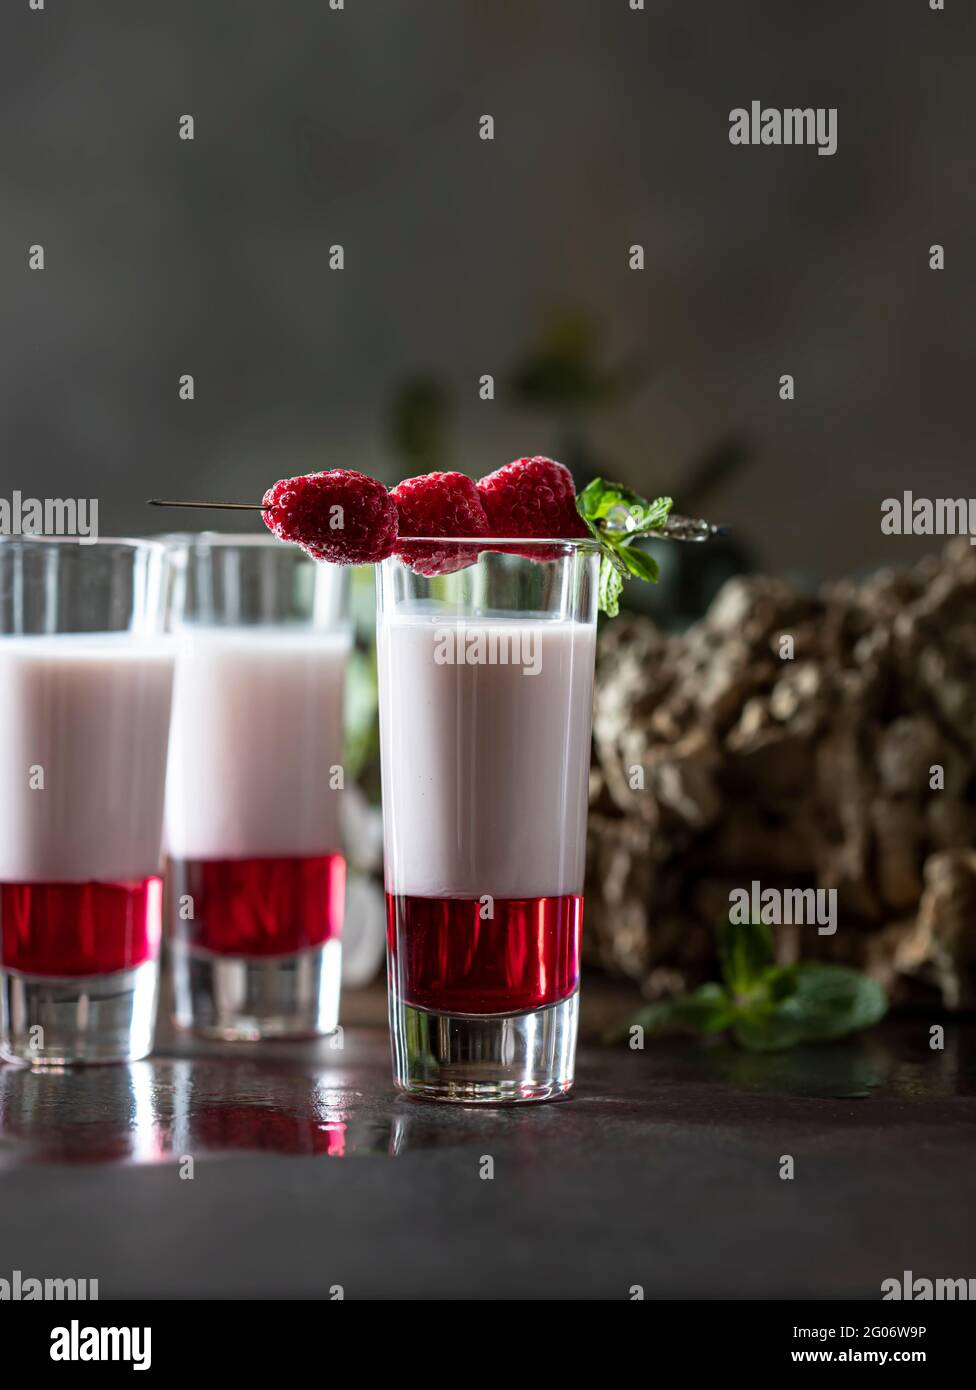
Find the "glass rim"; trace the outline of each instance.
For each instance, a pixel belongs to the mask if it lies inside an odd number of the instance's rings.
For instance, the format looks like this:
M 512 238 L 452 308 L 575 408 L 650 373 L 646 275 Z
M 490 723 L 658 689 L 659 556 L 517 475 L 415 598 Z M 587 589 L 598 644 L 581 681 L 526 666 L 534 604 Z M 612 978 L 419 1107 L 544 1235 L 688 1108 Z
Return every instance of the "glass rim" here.
M 102 536 L 91 538 L 69 536 L 11 535 L 3 532 L 0 536 L 0 546 L 12 548 L 53 547 L 61 546 L 69 549 L 73 547 L 79 550 L 94 550 L 98 548 L 113 548 L 130 551 L 145 550 L 152 552 L 165 553 L 166 546 L 158 539 L 151 537 L 124 537 Z
M 301 547 L 294 543 L 282 541 L 270 533 L 263 535 L 243 532 L 239 533 L 211 530 L 205 531 L 177 531 L 157 533 L 153 539 L 166 546 L 181 544 L 205 544 L 214 548 L 239 546 L 260 548 L 272 546 L 277 546 L 295 551 L 301 551 Z
M 492 550 L 500 546 L 537 547 L 550 547 L 557 546 L 572 550 L 598 552 L 601 544 L 594 537 L 579 538 L 551 537 L 488 537 L 484 536 L 460 537 L 402 535 L 397 537 L 396 545 L 399 550 L 400 544 L 424 544 L 474 546 L 486 550 Z

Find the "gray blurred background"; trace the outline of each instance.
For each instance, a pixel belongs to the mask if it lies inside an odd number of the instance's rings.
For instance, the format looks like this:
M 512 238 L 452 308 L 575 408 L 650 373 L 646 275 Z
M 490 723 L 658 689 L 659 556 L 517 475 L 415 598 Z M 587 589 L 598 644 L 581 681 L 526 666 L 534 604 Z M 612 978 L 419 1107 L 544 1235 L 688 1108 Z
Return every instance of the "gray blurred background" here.
M 652 0 L 638 13 L 624 0 L 348 0 L 340 13 L 321 0 L 49 0 L 39 14 L 24 0 L 5 0 L 0 15 L 1 494 L 98 496 L 103 535 L 184 524 L 143 507 L 149 494 L 255 500 L 276 477 L 332 466 L 359 467 L 390 481 L 434 465 L 478 475 L 529 451 L 560 455 L 583 476 L 600 470 L 731 523 L 754 564 L 779 572 L 824 577 L 914 558 L 935 542 L 881 536 L 880 500 L 907 487 L 933 497 L 971 493 L 974 7 L 956 0 L 934 14 L 925 0 Z M 756 99 L 768 106 L 837 106 L 838 150 L 732 147 L 728 111 Z M 30 244 L 44 244 L 46 270 L 27 270 Z M 496 401 L 478 400 L 480 374 L 496 377 Z M 928 247 L 946 245 L 946 270 L 929 270 Z M 796 401 L 779 400 L 779 376 L 796 376 Z M 644 244 L 646 270 L 628 269 L 630 244 Z M 180 374 L 194 374 L 196 400 L 178 399 Z M 329 271 L 330 244 L 345 247 L 346 269 Z M 194 115 L 195 141 L 178 139 L 180 115 Z M 482 114 L 495 117 L 494 142 L 477 138 Z

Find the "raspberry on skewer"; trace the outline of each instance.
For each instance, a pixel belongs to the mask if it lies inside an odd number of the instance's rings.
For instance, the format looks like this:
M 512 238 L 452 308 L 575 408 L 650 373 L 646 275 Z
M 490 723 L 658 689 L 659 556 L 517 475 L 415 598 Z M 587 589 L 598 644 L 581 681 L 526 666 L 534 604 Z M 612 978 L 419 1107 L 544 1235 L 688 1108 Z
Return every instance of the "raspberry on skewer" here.
M 314 558 L 341 565 L 379 562 L 393 553 L 397 534 L 397 508 L 387 489 L 375 479 L 352 470 L 336 469 L 277 481 L 264 495 L 264 522 L 277 538 L 299 544 Z
M 478 489 L 493 535 L 502 537 L 563 538 L 586 538 L 590 532 L 577 510 L 575 487 L 571 473 L 565 466 L 543 455 L 517 459 L 479 480 Z
M 591 533 L 577 510 L 575 487 L 571 473 L 565 466 L 545 456 L 532 456 L 518 459 L 496 470 L 479 481 L 478 488 L 494 537 L 505 537 L 586 539 Z M 539 561 L 553 560 L 559 552 L 556 548 L 535 545 L 528 547 L 505 546 L 498 548 Z
M 489 535 L 489 525 L 476 484 L 465 475 L 457 472 L 435 472 L 401 482 L 390 492 L 399 513 L 399 533 L 401 537 L 476 537 Z M 418 573 L 427 576 L 449 574 L 469 565 L 477 559 L 480 547 L 397 542 L 397 556 Z

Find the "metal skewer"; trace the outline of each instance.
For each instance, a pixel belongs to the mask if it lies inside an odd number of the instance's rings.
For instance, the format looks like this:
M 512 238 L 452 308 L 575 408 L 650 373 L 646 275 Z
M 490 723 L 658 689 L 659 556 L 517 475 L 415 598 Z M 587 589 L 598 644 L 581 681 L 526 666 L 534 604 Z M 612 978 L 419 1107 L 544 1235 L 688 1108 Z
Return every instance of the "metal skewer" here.
M 717 525 L 700 518 L 690 518 L 680 514 L 670 513 L 663 527 L 643 532 L 643 536 L 695 543 L 700 543 L 714 537 L 727 534 L 728 528 L 722 525 Z M 273 504 L 230 503 L 224 502 L 148 499 L 148 506 L 236 510 L 255 510 L 264 511 L 273 509 Z M 611 525 L 606 526 L 607 531 L 624 533 L 633 528 L 626 525 Z
M 148 499 L 146 504 L 161 507 L 177 507 L 246 510 L 272 510 L 272 504 L 259 504 L 195 501 L 183 501 L 156 499 Z
M 728 527 L 717 525 L 700 518 L 691 518 L 678 513 L 671 512 L 662 526 L 642 528 L 628 509 L 622 505 L 611 510 L 607 517 L 598 523 L 599 528 L 615 536 L 631 533 L 635 539 L 666 539 L 687 542 L 699 543 L 727 533 Z
M 711 523 L 701 518 L 690 518 L 680 514 L 671 513 L 668 518 L 661 534 L 668 539 L 697 543 L 728 533 L 728 527 Z

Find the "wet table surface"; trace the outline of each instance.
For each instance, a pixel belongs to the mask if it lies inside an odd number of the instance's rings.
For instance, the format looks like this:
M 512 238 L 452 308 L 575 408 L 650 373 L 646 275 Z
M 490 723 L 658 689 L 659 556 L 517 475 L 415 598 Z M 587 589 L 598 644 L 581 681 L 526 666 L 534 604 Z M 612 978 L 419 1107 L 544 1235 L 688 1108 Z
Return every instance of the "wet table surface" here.
M 879 1297 L 881 1281 L 908 1269 L 930 1277 L 976 1276 L 976 1021 L 946 1021 L 944 1051 L 929 1049 L 929 1018 L 898 1019 L 848 1043 L 765 1057 L 689 1040 L 650 1043 L 643 1053 L 599 1041 L 608 1019 L 625 1018 L 634 998 L 599 985 L 586 989 L 577 1088 L 571 1100 L 536 1106 L 481 1109 L 409 1101 L 393 1093 L 380 991 L 348 996 L 342 1049 L 323 1042 L 222 1047 L 162 1033 L 156 1056 L 131 1066 L 40 1074 L 0 1066 L 0 1274 L 99 1278 L 101 1297 L 327 1297 L 337 1284 L 347 1297 L 471 1297 L 624 1298 L 639 1284 L 647 1297 Z M 793 1158 L 793 1180 L 779 1176 L 785 1155 Z

